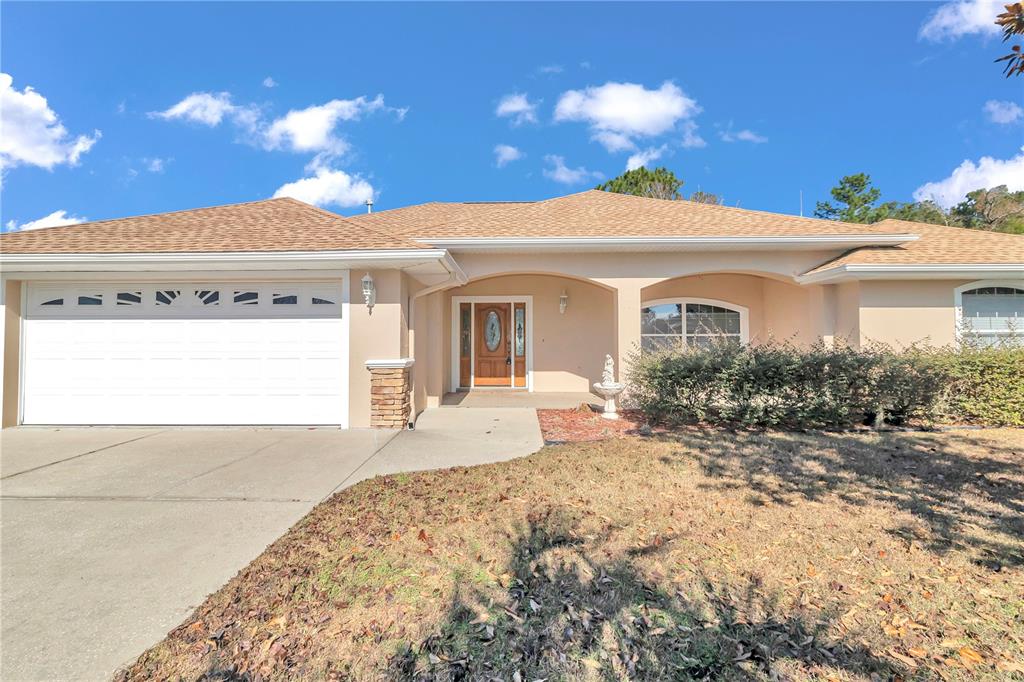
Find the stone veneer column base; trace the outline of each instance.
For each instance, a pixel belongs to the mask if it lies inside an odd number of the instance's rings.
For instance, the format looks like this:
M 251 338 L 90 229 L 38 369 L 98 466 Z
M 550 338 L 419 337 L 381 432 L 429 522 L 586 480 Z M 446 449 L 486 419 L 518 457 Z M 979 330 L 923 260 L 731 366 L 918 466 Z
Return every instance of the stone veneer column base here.
M 411 413 L 411 370 L 412 360 L 401 360 L 377 361 L 367 361 L 366 365 L 371 374 L 371 403 L 370 424 L 372 428 L 404 429 L 410 421 Z

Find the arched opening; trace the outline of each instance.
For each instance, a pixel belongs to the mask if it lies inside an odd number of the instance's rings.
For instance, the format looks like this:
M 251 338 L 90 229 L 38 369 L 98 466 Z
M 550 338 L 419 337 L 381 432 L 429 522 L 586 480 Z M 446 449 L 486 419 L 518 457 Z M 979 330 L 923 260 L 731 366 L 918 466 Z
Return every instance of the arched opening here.
M 708 273 L 668 279 L 644 288 L 641 293 L 641 305 L 650 317 L 652 307 L 658 307 L 653 313 L 670 319 L 680 330 L 678 343 L 699 344 L 706 343 L 710 336 L 725 335 L 743 343 L 759 343 L 771 338 L 807 345 L 819 339 L 815 322 L 814 287 L 800 287 L 775 275 L 744 273 Z M 652 337 L 645 342 L 649 347 L 657 344 Z M 651 331 L 658 329 L 648 324 L 646 328 Z
M 447 391 L 492 386 L 525 389 L 539 392 L 589 392 L 590 384 L 601 377 L 605 355 L 616 353 L 615 292 L 607 287 L 581 278 L 549 273 L 513 273 L 480 278 L 446 292 L 446 363 Z M 485 336 L 490 330 L 492 343 L 503 328 L 509 336 L 505 346 L 511 381 L 493 381 L 495 351 L 488 347 Z M 518 365 L 521 360 L 525 364 L 526 385 L 517 385 Z M 482 315 L 490 315 L 491 327 L 488 331 L 480 326 L 488 321 Z M 511 322 L 503 322 L 507 314 Z M 497 349 L 500 340 L 492 344 Z

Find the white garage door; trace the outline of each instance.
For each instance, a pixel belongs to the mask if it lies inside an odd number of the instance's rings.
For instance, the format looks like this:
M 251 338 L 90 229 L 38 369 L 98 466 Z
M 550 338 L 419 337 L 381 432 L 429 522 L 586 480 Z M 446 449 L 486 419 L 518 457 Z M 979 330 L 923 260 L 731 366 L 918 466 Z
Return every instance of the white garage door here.
M 347 425 L 348 344 L 341 283 L 309 284 L 176 283 L 156 285 L 29 285 L 25 324 L 23 378 L 23 420 L 24 424 L 311 425 Z

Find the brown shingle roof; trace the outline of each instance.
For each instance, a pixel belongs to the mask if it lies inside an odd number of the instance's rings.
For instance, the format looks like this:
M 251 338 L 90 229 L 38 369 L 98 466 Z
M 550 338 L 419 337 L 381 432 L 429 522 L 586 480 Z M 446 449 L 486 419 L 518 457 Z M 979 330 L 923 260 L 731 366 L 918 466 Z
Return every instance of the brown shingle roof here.
M 529 237 L 541 238 L 576 237 L 689 237 L 856 235 L 893 233 L 877 225 L 859 225 L 686 201 L 659 200 L 590 189 L 576 194 L 535 202 L 451 203 L 431 203 L 352 217 L 353 222 L 377 227 L 410 238 L 429 241 L 447 238 Z
M 845 265 L 871 265 L 962 264 L 967 265 L 990 264 L 1021 264 L 1024 277 L 1024 235 L 1017 235 L 895 220 L 884 220 L 874 225 L 888 232 L 920 234 L 920 240 L 893 247 L 865 247 L 856 249 L 813 269 L 805 274 L 814 274 Z
M 48 253 L 142 253 L 319 251 L 381 249 L 422 249 L 423 245 L 367 225 L 356 224 L 350 220 L 291 198 L 279 198 L 260 201 L 86 223 L 0 235 L 0 252 L 11 254 Z

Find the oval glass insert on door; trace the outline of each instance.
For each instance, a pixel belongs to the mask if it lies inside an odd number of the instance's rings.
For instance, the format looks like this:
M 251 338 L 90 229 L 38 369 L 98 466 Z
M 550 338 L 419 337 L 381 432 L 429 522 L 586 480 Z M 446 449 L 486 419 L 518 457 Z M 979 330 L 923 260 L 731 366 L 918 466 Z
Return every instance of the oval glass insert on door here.
M 485 343 L 488 351 L 493 352 L 497 350 L 501 342 L 502 336 L 501 322 L 498 313 L 492 310 L 487 313 L 484 329 Z

